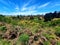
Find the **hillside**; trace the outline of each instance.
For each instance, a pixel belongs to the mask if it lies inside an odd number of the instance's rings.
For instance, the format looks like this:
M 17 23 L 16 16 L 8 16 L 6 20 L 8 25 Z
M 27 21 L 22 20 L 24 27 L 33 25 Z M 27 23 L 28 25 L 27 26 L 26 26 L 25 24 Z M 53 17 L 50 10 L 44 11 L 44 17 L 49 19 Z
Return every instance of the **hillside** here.
M 60 45 L 60 18 L 58 17 L 49 18 L 46 16 L 47 14 L 44 16 L 42 15 L 33 16 L 31 15 L 31 16 L 22 16 L 20 15 L 20 16 L 3 16 L 3 15 L 0 15 L 0 45 Z M 49 13 L 48 15 L 52 13 Z M 50 20 L 50 19 L 52 19 Z M 47 18 L 46 18 L 47 17 Z M 46 19 L 47 19 L 47 20 Z

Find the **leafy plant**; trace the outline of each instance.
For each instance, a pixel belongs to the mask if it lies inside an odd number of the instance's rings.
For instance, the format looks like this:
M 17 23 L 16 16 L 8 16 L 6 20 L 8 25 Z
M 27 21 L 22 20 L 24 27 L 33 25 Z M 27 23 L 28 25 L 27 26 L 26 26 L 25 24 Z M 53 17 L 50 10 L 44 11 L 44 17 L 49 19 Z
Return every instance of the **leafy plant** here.
M 0 40 L 0 45 L 11 45 L 11 43 L 9 41 L 5 40 Z
M 29 40 L 29 36 L 26 34 L 21 34 L 21 37 L 20 35 L 19 40 L 25 45 L 26 45 L 28 40 Z
M 49 41 L 45 41 L 44 44 L 45 45 L 51 45 Z
M 58 40 L 56 45 L 60 45 L 60 40 L 59 42 Z
M 43 34 L 47 39 L 51 38 L 49 37 L 50 35 L 45 33 Z
M 5 32 L 6 31 L 6 27 L 5 26 L 1 26 L 0 29 L 1 31 Z
M 56 27 L 55 30 L 55 34 L 58 36 L 60 36 L 60 27 Z

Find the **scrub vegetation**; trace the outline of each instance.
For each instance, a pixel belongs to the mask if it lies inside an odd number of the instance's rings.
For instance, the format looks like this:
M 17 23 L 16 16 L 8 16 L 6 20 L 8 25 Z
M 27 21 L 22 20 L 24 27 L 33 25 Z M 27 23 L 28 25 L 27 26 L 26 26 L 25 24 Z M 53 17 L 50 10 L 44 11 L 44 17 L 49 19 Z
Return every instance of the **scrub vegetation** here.
M 60 45 L 60 12 L 56 12 L 56 11 L 53 13 L 48 13 L 44 15 L 32 15 L 24 16 L 20 15 L 14 16 L 9 16 L 1 15 L 0 13 L 0 45 Z

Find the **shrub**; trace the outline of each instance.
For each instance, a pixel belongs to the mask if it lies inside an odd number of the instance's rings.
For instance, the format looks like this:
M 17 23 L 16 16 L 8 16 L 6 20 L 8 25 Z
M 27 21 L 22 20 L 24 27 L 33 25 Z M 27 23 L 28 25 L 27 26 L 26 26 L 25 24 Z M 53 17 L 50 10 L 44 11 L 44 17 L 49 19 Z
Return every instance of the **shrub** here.
M 11 45 L 11 43 L 9 41 L 5 40 L 0 40 L 0 45 Z
M 55 34 L 60 37 L 60 27 L 56 27 L 55 30 Z
M 5 32 L 7 30 L 5 26 L 1 26 L 0 29 L 1 31 Z
M 46 34 L 43 34 L 47 39 L 51 38 L 49 36 L 51 35 L 44 33 Z
M 60 25 L 60 18 L 59 20 L 51 21 L 51 25 L 53 26 Z
M 58 40 L 56 45 L 60 45 L 60 40 L 59 42 Z
M 45 45 L 51 45 L 49 41 L 45 41 L 44 44 Z
M 49 41 L 51 38 L 55 38 L 55 35 L 51 35 L 46 33 L 42 35 L 44 35 Z
M 52 13 L 47 13 L 46 15 L 45 13 L 44 20 L 45 21 L 51 21 L 52 17 L 53 19 Z
M 26 34 L 21 34 L 21 37 L 20 35 L 19 40 L 23 43 L 25 44 L 23 45 L 26 45 L 29 39 L 29 36 Z

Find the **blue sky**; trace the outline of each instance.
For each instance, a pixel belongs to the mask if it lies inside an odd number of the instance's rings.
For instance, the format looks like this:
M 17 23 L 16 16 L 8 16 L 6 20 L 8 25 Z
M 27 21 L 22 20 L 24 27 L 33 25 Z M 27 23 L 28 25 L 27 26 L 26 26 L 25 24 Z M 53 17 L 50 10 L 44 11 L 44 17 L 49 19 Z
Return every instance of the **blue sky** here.
M 28 14 L 26 15 L 31 14 L 44 14 L 48 12 L 60 11 L 60 0 L 0 0 L 0 14 L 10 15 L 14 15 L 25 14 L 25 15 Z

